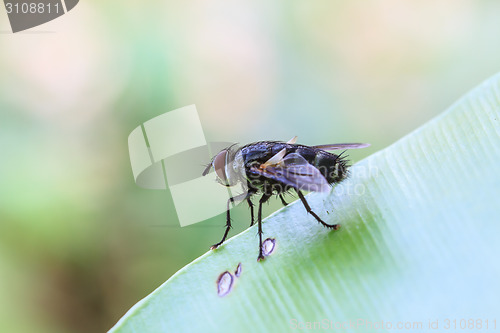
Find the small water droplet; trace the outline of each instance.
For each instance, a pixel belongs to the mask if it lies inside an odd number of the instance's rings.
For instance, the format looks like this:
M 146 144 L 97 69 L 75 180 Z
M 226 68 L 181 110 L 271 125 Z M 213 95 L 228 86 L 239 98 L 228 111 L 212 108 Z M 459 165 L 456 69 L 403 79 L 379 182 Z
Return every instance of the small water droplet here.
M 232 274 L 227 271 L 226 271 L 219 276 L 217 280 L 217 291 L 219 296 L 222 297 L 228 294 L 231 290 L 233 283 L 234 279 L 232 275 Z
M 236 277 L 239 277 L 241 275 L 242 267 L 241 263 L 239 263 L 236 269 L 234 274 L 235 274 Z
M 274 251 L 275 247 L 276 240 L 272 238 L 268 238 L 263 242 L 262 247 L 262 251 L 264 256 L 268 256 Z

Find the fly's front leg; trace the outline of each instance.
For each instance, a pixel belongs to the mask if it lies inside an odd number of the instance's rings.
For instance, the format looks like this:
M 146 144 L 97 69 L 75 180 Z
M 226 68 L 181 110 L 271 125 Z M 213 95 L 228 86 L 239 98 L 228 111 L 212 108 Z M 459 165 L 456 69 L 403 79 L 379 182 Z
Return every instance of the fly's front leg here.
M 263 235 L 262 228 L 262 206 L 271 196 L 271 194 L 264 193 L 259 201 L 258 214 L 258 225 L 259 245 L 259 254 L 257 260 L 258 261 L 263 260 L 264 258 L 262 248 L 262 233 Z
M 250 227 L 251 226 L 254 224 L 254 205 L 251 200 L 250 197 L 249 195 L 246 199 L 250 209 L 251 219 Z
M 328 224 L 322 220 L 321 219 L 317 214 L 313 212 L 302 193 L 300 190 L 296 190 L 296 191 L 306 210 L 309 213 L 320 223 L 324 226 L 328 228 L 333 228 L 331 229 L 337 230 L 341 227 L 340 226 L 339 224 Z
M 223 237 L 221 241 L 211 246 L 210 249 L 215 249 L 218 247 L 225 241 L 229 231 L 231 227 L 230 210 L 230 204 L 235 202 L 233 201 L 238 200 L 242 200 L 246 198 L 247 198 L 247 194 L 243 193 L 234 197 L 229 198 L 227 202 L 226 221 L 226 228 Z

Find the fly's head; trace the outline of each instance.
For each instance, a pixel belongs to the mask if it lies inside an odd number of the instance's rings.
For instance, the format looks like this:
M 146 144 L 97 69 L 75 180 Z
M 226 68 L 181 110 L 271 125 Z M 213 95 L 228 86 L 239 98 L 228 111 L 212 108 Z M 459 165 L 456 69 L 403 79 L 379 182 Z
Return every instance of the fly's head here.
M 229 147 L 224 149 L 214 156 L 212 160 L 205 169 L 202 174 L 204 176 L 208 174 L 212 168 L 215 172 L 217 182 L 224 186 L 229 187 L 236 185 L 238 182 L 238 178 L 235 172 L 234 168 L 235 150 L 233 145 Z

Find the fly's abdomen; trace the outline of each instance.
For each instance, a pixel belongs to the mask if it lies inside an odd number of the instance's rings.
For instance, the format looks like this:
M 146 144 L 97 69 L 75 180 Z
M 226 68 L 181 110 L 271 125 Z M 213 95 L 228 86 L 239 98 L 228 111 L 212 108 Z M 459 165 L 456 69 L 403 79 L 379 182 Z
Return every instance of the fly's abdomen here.
M 342 180 L 347 176 L 347 167 L 346 162 L 341 156 L 323 151 L 319 151 L 316 155 L 313 165 L 319 170 L 326 179 L 329 184 L 340 182 Z

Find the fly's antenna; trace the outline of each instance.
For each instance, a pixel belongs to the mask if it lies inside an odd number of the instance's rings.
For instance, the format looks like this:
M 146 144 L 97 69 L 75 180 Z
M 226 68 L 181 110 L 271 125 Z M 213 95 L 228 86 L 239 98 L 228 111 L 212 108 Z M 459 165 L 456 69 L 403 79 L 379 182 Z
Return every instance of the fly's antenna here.
M 205 164 L 202 165 L 206 167 L 205 168 L 203 172 L 202 171 L 202 176 L 206 176 L 209 173 L 212 166 L 213 162 L 211 162 L 205 165 Z

